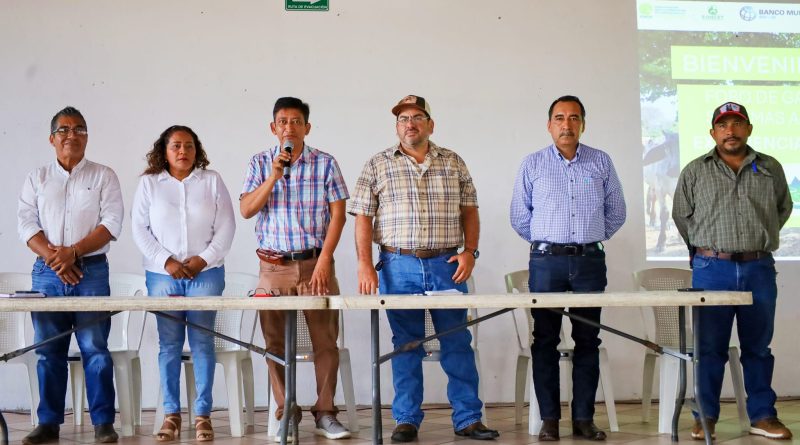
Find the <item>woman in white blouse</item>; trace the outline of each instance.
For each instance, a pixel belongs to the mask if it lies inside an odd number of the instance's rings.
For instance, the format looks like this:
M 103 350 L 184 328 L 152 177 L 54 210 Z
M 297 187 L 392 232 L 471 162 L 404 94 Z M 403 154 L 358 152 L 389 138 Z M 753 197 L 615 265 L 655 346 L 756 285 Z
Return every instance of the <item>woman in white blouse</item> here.
M 142 254 L 149 296 L 181 296 L 185 297 L 221 295 L 224 288 L 224 258 L 230 249 L 235 229 L 235 222 L 230 195 L 219 174 L 206 168 L 210 163 L 197 136 L 188 126 L 172 126 L 163 132 L 147 155 L 148 166 L 141 178 L 135 195 L 132 213 L 133 237 Z M 171 441 L 179 437 L 181 427 L 180 404 L 180 374 L 182 350 L 187 329 L 182 324 L 158 316 L 157 320 L 160 348 L 159 365 L 165 420 L 157 436 L 157 441 Z M 188 336 L 194 366 L 197 396 L 194 404 L 196 439 L 202 441 L 213 440 L 214 434 L 209 417 L 212 406 L 212 386 L 214 378 L 215 358 L 213 337 L 189 327 Z M 216 313 L 212 311 L 179 311 L 171 314 L 205 327 L 213 328 Z

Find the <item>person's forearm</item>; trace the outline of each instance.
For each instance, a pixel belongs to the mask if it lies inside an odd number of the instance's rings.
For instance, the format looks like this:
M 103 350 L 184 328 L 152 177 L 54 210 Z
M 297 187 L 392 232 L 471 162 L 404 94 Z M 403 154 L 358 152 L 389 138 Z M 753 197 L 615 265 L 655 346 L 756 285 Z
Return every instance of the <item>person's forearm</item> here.
M 110 242 L 113 238 L 113 237 L 107 228 L 103 225 L 99 225 L 85 237 L 72 245 L 75 251 L 76 258 L 96 251 L 100 249 Z
M 479 246 L 479 240 L 480 226 L 478 208 L 469 206 L 461 206 L 462 224 L 464 232 L 464 247 L 468 249 L 477 249 Z
M 46 258 L 54 251 L 48 247 L 50 243 L 42 231 L 40 231 L 28 240 L 27 243 L 28 247 L 39 257 Z
M 240 198 L 240 213 L 246 220 L 256 215 L 261 209 L 265 207 L 274 187 L 276 180 L 274 177 L 270 176 L 252 192 L 243 194 Z
M 372 264 L 372 240 L 373 234 L 372 217 L 361 215 L 356 215 L 356 221 L 355 234 L 356 248 L 358 261 Z
M 345 200 L 338 200 L 329 204 L 330 208 L 331 218 L 320 255 L 320 257 L 331 258 L 340 240 L 342 231 L 346 221 L 345 206 Z

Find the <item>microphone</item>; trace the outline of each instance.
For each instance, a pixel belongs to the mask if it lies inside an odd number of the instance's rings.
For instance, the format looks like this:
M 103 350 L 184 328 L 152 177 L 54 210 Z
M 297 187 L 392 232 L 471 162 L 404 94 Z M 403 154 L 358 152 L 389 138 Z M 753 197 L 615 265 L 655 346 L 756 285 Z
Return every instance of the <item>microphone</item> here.
M 291 167 L 290 162 L 284 162 L 283 172 L 283 176 L 287 181 L 290 177 L 290 171 Z M 285 140 L 283 145 L 283 149 L 288 152 L 290 156 L 294 147 L 294 143 L 289 140 Z

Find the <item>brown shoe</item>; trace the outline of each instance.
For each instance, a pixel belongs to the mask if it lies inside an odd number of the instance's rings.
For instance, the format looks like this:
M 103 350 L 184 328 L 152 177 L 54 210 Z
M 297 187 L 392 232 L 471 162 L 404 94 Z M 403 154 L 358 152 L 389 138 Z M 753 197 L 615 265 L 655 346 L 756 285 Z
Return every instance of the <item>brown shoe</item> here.
M 692 429 L 691 434 L 692 439 L 697 440 L 705 440 L 705 435 L 700 419 L 696 417 L 695 423 Z M 716 419 L 706 418 L 707 426 L 712 439 L 716 439 L 715 428 L 716 423 Z
M 538 438 L 539 438 L 539 441 L 559 441 L 559 421 L 555 419 L 545 419 L 540 430 Z
M 22 440 L 22 444 L 27 445 L 36 445 L 54 442 L 58 442 L 59 438 L 60 426 L 57 424 L 39 424 L 27 435 Z
M 604 441 L 606 438 L 606 433 L 598 428 L 591 420 L 574 420 L 572 423 L 574 437 L 594 441 Z
M 455 431 L 456 436 L 468 437 L 475 440 L 492 440 L 499 437 L 499 431 L 490 429 L 479 421 L 472 424 L 460 430 Z
M 400 423 L 394 429 L 391 436 L 391 442 L 396 443 L 410 442 L 417 439 L 418 432 L 416 426 L 406 423 Z
M 763 436 L 771 439 L 782 440 L 788 440 L 792 438 L 792 433 L 781 421 L 776 418 L 766 418 L 752 423 L 749 432 L 750 434 Z

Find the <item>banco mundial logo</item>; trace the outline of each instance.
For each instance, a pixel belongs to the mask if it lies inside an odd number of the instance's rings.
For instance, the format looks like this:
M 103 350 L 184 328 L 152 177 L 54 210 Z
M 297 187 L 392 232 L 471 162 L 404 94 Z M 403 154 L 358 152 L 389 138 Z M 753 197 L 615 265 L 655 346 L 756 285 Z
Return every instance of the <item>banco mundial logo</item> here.
M 757 14 L 753 7 L 749 6 L 745 6 L 740 9 L 739 14 L 742 19 L 746 21 L 751 21 L 756 19 L 757 18 Z

